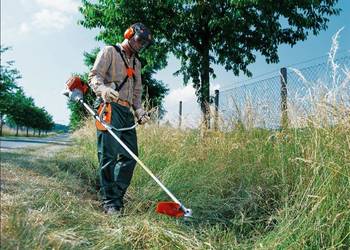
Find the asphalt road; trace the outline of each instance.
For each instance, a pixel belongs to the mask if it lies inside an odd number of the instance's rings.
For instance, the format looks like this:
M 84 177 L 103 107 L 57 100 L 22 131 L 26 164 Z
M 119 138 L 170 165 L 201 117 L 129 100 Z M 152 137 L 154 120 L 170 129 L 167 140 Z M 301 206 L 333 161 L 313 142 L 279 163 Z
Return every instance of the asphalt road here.
M 40 138 L 38 137 L 0 137 L 0 146 L 1 150 L 9 149 L 13 149 L 31 147 L 42 146 L 46 144 L 47 145 L 71 145 L 71 141 L 69 137 L 71 135 L 67 134 L 59 134 L 59 135 L 51 137 Z

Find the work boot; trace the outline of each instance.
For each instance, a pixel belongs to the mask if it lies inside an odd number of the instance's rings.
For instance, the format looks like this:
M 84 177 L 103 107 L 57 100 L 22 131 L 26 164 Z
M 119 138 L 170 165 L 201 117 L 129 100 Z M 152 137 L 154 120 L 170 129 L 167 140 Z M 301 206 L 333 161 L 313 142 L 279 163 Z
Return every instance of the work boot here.
M 122 216 L 122 212 L 121 209 L 113 206 L 104 206 L 103 208 L 105 213 L 111 215 L 116 215 L 119 216 L 117 217 Z

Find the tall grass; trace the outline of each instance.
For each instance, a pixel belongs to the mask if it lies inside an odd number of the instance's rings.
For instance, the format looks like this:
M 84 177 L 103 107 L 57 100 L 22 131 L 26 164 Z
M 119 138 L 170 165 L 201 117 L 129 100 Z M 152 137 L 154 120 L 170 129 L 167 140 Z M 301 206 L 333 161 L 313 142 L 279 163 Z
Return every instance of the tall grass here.
M 20 210 L 13 214 L 10 231 L 23 231 L 19 237 L 31 246 L 53 246 L 60 248 L 123 249 L 127 248 L 138 249 L 162 248 L 167 249 L 238 249 L 242 248 L 283 249 L 297 249 L 348 248 L 350 244 L 349 230 L 350 214 L 349 206 L 350 196 L 350 130 L 348 124 L 343 123 L 336 126 L 321 128 L 312 126 L 280 132 L 259 129 L 237 130 L 227 133 L 215 132 L 209 133 L 204 139 L 197 130 L 182 131 L 167 127 L 149 126 L 139 129 L 140 157 L 165 184 L 187 206 L 193 209 L 194 216 L 191 220 L 183 221 L 156 214 L 154 210 L 157 202 L 169 199 L 147 174 L 141 168 L 137 168 L 130 188 L 127 193 L 126 200 L 125 217 L 119 218 L 104 215 L 98 205 L 95 188 L 97 169 L 94 125 L 92 121 L 87 121 L 87 125 L 75 134 L 78 146 L 56 156 L 57 171 L 68 171 L 70 177 L 58 175 L 74 191 L 74 178 L 78 178 L 76 185 L 77 190 L 66 196 L 66 190 L 50 190 L 34 199 L 35 214 L 41 219 L 24 219 L 32 216 Z M 80 195 L 81 187 L 91 194 L 88 200 Z M 52 170 L 52 174 L 58 174 Z
M 99 235 L 100 242 L 90 238 L 89 242 L 95 247 L 106 246 L 111 248 L 124 245 L 133 248 L 169 248 L 192 249 L 213 248 L 217 249 L 236 248 L 291 248 L 295 249 L 306 248 L 346 248 L 350 246 L 350 203 L 350 130 L 346 123 L 331 127 L 321 128 L 312 126 L 280 132 L 256 129 L 246 130 L 242 129 L 226 133 L 214 132 L 203 138 L 198 131 L 180 131 L 172 128 L 152 126 L 139 129 L 140 157 L 184 204 L 193 209 L 194 217 L 191 221 L 177 220 L 155 214 L 154 209 L 158 201 L 169 199 L 145 172 L 141 168 L 137 168 L 126 198 L 126 217 L 115 221 L 115 225 L 105 223 L 113 218 L 104 218 L 99 226 L 108 228 L 106 235 Z M 80 169 L 80 175 L 91 183 L 95 180 L 96 168 L 96 152 L 93 126 L 90 121 L 85 129 L 77 132 L 79 143 L 79 154 L 84 160 L 79 166 L 75 164 L 72 168 Z M 87 238 L 85 230 L 80 226 L 76 233 Z
M 350 249 L 350 128 L 349 95 L 329 89 L 327 93 L 313 99 L 314 109 L 300 126 L 281 131 L 241 126 L 230 132 L 207 132 L 205 137 L 196 129 L 180 130 L 164 126 L 150 125 L 138 128 L 140 158 L 186 206 L 193 210 L 193 218 L 189 220 L 177 219 L 155 214 L 156 202 L 170 199 L 141 168 L 137 167 L 130 187 L 126 195 L 125 216 L 120 218 L 103 214 L 98 204 L 97 190 L 97 165 L 94 121 L 88 120 L 83 128 L 74 134 L 76 145 L 44 161 L 33 160 L 18 163 L 18 154 L 3 154 L 7 176 L 4 183 L 16 177 L 20 179 L 19 185 L 7 186 L 2 191 L 6 198 L 2 202 L 1 242 L 3 248 L 37 249 L 42 248 L 69 249 Z M 340 94 L 342 98 L 324 98 Z

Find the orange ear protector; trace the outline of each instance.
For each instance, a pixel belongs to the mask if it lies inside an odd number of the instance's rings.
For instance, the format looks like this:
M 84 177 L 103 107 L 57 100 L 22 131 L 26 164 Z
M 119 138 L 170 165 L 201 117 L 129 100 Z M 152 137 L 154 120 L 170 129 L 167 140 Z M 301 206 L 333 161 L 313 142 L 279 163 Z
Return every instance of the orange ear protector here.
M 125 31 L 124 36 L 124 38 L 129 40 L 130 39 L 132 38 L 135 33 L 134 34 L 134 29 L 131 27 L 130 27 Z

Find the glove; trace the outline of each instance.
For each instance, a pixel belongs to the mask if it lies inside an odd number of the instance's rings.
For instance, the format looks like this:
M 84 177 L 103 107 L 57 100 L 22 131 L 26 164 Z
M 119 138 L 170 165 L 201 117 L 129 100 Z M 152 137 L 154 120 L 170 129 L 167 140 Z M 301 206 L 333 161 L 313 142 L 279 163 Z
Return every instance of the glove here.
M 146 112 L 141 108 L 139 109 L 137 109 L 135 113 L 136 113 L 136 116 L 139 124 L 142 125 L 146 123 L 150 120 L 150 118 L 147 112 Z
M 96 90 L 96 95 L 101 97 L 105 103 L 108 103 L 112 101 L 117 101 L 119 97 L 119 92 L 110 87 L 104 86 L 105 85 L 100 85 Z

